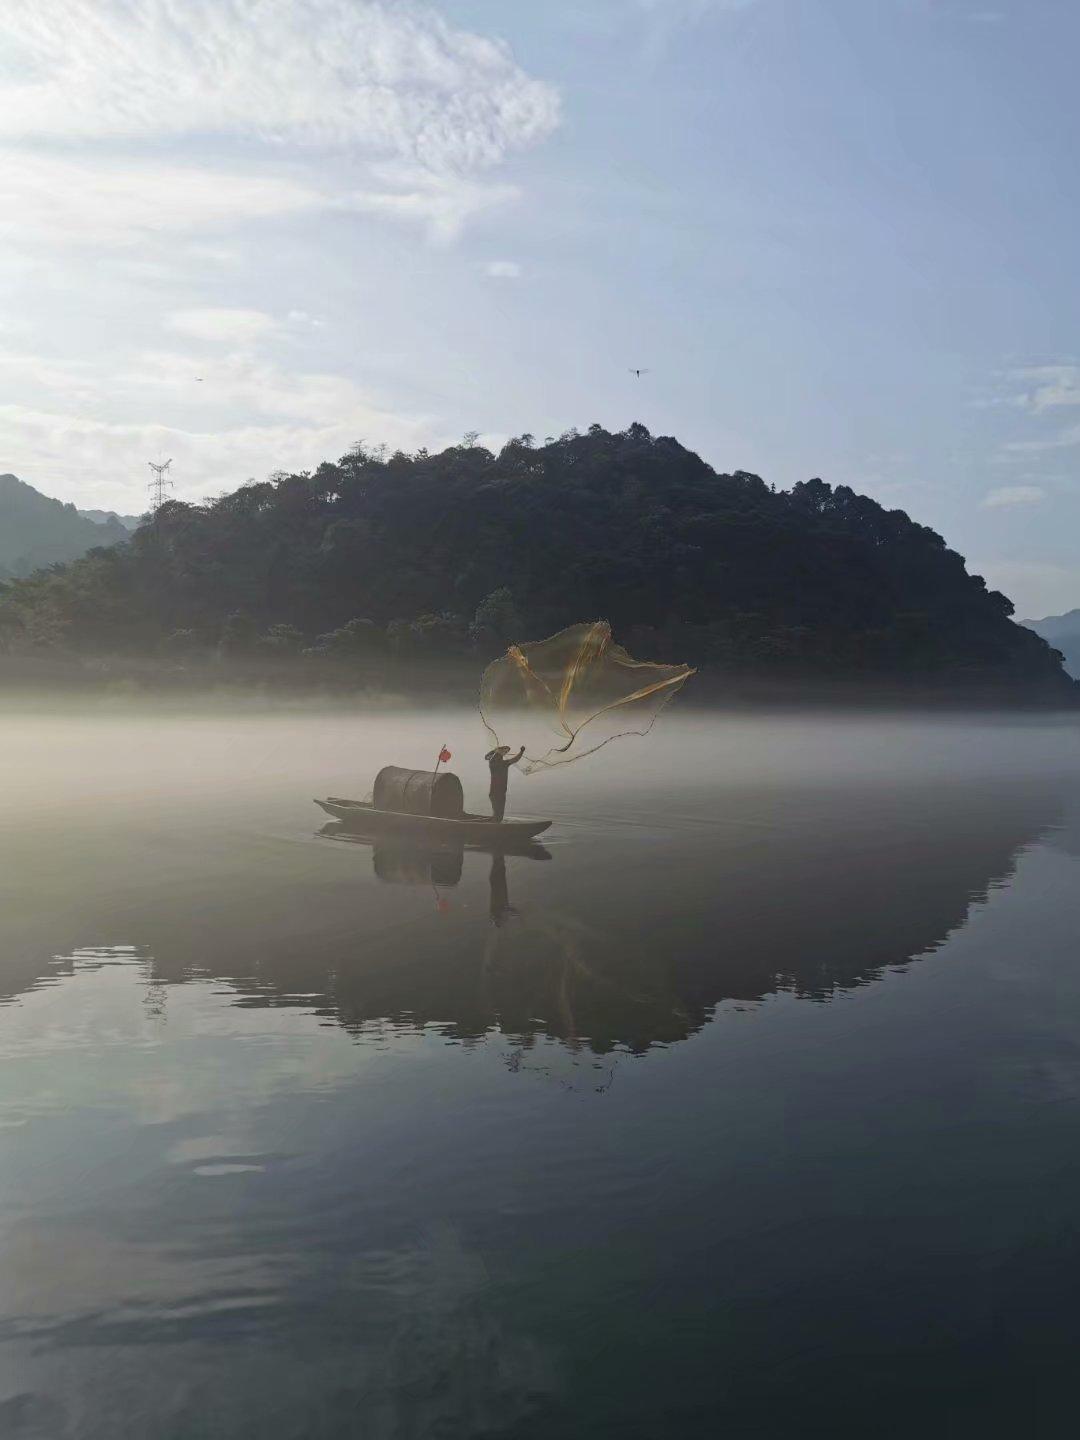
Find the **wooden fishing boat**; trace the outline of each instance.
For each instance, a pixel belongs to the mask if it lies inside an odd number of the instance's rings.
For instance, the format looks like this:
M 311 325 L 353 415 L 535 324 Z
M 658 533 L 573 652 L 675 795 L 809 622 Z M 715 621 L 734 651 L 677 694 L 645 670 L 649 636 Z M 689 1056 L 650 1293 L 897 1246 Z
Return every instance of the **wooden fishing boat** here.
M 527 841 L 549 828 L 549 820 L 495 821 L 493 817 L 466 813 L 460 778 L 448 771 L 427 772 L 385 765 L 375 777 L 371 802 L 332 797 L 314 802 L 335 819 L 355 829 L 372 834 L 390 834 L 417 839 L 504 848 Z
M 351 829 L 372 834 L 384 833 L 440 842 L 445 841 L 496 848 L 506 848 L 529 841 L 549 828 L 552 821 L 532 819 L 496 821 L 490 817 L 462 812 L 458 817 L 452 817 L 379 809 L 371 802 L 335 797 L 314 800 L 322 810 Z

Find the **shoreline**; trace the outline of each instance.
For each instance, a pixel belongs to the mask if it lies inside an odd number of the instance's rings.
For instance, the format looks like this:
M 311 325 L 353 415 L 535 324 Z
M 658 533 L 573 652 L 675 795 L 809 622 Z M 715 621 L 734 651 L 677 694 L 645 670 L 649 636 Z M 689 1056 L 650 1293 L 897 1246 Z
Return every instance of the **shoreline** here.
M 103 657 L 93 660 L 0 655 L 0 708 L 24 710 L 46 700 L 100 711 L 157 703 L 174 709 L 267 708 L 284 711 L 342 709 L 380 713 L 445 706 L 471 708 L 477 704 L 484 657 L 467 666 L 436 661 L 387 664 L 366 676 L 345 670 L 231 661 L 181 666 L 130 657 Z M 962 715 L 995 713 L 1080 716 L 1080 684 L 1028 687 L 974 681 L 936 684 L 877 677 L 761 677 L 702 670 L 692 679 L 673 707 L 680 713 L 782 714 L 815 712 Z

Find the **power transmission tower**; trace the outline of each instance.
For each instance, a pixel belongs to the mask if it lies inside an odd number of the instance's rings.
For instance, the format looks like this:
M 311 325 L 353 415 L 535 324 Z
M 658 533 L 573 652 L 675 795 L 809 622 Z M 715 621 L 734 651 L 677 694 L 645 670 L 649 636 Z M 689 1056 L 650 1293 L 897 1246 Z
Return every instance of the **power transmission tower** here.
M 157 510 L 167 498 L 166 490 L 172 487 L 172 481 L 165 475 L 172 463 L 172 458 L 162 463 L 148 462 L 149 466 L 154 473 L 154 478 L 148 483 L 151 496 L 151 509 Z

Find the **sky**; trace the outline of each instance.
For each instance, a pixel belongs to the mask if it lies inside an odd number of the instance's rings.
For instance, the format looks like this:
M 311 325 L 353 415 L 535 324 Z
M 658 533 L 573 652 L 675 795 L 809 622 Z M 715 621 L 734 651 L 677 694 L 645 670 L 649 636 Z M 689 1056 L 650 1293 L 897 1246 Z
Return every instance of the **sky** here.
M 1077 264 L 1080 7 L 1068 0 L 241 0 L 5 0 L 0 10 L 0 469 L 79 506 L 142 511 L 151 461 L 170 458 L 176 496 L 198 500 L 279 470 L 309 469 L 358 443 L 438 448 L 477 430 L 486 443 L 638 421 L 689 446 L 720 470 L 749 469 L 781 487 L 814 476 L 849 485 L 932 526 L 1027 617 L 1080 607 L 1080 268 Z

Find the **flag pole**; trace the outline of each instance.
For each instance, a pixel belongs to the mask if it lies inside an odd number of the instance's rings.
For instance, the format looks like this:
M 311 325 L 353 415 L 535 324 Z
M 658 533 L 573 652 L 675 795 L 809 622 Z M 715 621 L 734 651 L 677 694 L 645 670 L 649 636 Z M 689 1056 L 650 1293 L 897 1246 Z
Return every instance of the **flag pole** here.
M 434 773 L 436 775 L 438 774 L 438 770 L 442 762 L 442 754 L 447 749 L 444 741 L 440 749 Z

